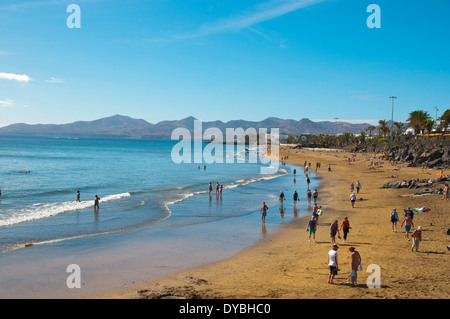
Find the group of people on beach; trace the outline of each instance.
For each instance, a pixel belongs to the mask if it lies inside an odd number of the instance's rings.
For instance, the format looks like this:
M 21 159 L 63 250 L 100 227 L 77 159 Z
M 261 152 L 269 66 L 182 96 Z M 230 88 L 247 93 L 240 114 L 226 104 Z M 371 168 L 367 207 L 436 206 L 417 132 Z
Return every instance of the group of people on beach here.
M 223 189 L 223 184 L 218 184 L 220 183 L 216 182 L 215 188 L 216 192 L 216 195 L 222 195 Z M 210 182 L 208 187 L 209 193 L 210 195 L 213 190 L 212 182 Z
M 99 208 L 99 203 L 100 199 L 97 194 L 96 196 L 95 194 L 94 201 L 94 211 L 97 212 L 98 212 Z M 76 202 L 81 202 L 81 197 L 80 190 L 77 190 Z
M 402 222 L 400 227 L 404 227 L 405 233 L 404 238 L 409 241 L 410 239 L 409 235 L 411 231 L 411 229 L 415 227 L 413 222 L 414 216 L 414 211 L 409 207 L 404 210 L 405 214 Z M 419 251 L 419 245 L 422 239 L 422 227 L 418 225 L 417 229 L 412 230 L 411 236 L 412 242 L 411 251 Z M 399 219 L 397 209 L 393 208 L 390 219 L 392 226 L 392 232 L 397 232 L 397 223 Z
M 354 208 L 354 207 L 356 200 L 355 187 L 358 195 L 362 186 L 358 179 L 358 182 L 357 180 L 356 185 L 353 181 L 350 186 L 351 195 L 350 196 L 350 200 L 352 208 Z
M 306 175 L 310 172 L 311 168 L 311 163 L 306 161 L 305 161 L 303 166 L 304 170 L 304 174 Z M 315 171 L 316 173 L 319 168 L 320 170 L 321 164 L 320 162 L 316 162 L 315 167 Z
M 328 284 L 334 284 L 334 279 L 340 270 L 339 265 L 338 258 L 338 254 L 337 252 L 339 248 L 338 244 L 334 244 L 332 248 L 328 253 L 328 265 L 330 270 L 328 278 Z M 357 272 L 362 270 L 362 261 L 361 256 L 357 250 L 353 246 L 348 248 L 351 255 L 351 261 L 350 284 L 354 287 L 357 283 Z

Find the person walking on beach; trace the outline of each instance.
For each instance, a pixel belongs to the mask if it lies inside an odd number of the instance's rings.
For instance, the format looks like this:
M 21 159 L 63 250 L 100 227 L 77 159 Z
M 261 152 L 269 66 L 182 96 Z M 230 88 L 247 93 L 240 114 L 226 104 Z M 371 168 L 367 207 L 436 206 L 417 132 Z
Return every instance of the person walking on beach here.
M 311 241 L 311 234 L 313 238 L 312 241 L 315 242 L 315 235 L 317 227 L 317 222 L 313 215 L 313 217 L 308 221 L 307 229 L 306 229 L 309 233 L 309 241 Z
M 315 211 L 316 213 L 315 217 L 316 219 L 317 224 L 320 216 L 323 213 L 322 206 L 318 206 L 318 208 L 316 204 L 315 206 L 317 207 Z
M 409 233 L 411 229 L 411 227 L 414 227 L 414 224 L 410 216 L 406 215 L 401 225 L 401 228 L 404 224 L 405 233 L 404 238 L 408 240 L 409 242 Z
M 318 206 L 315 204 L 314 204 L 312 212 L 312 216 L 316 221 L 317 223 L 318 221 L 319 215 L 317 213 Z
M 263 204 L 261 207 L 262 223 L 265 223 L 265 218 L 267 214 L 267 211 L 268 207 L 265 203 L 264 201 Z
M 354 192 L 354 183 L 352 182 L 350 186 L 351 193 L 352 192 Z
M 307 176 L 306 175 L 306 179 L 308 190 L 309 188 L 310 182 L 310 178 Z
M 337 251 L 339 247 L 335 244 L 332 249 L 328 253 L 328 264 L 330 271 L 328 279 L 328 284 L 333 284 L 334 277 L 338 274 L 339 269 L 338 264 L 338 255 Z
M 76 201 L 79 202 L 80 202 L 80 192 L 81 191 L 77 190 L 77 196 Z
M 314 204 L 316 204 L 318 196 L 318 192 L 316 188 L 314 192 L 313 191 Z
M 298 202 L 298 194 L 296 190 L 295 190 L 293 194 L 294 205 L 296 202 L 297 200 Z
M 357 284 L 357 271 L 361 269 L 362 269 L 361 264 L 361 257 L 358 251 L 355 250 L 355 247 L 350 247 L 349 250 L 351 253 L 351 275 L 350 273 L 351 285 L 353 286 Z
M 312 194 L 310 189 L 307 190 L 307 194 L 308 204 L 312 203 L 311 202 Z
M 413 231 L 411 236 L 412 238 L 412 244 L 411 251 L 415 251 L 418 252 L 419 248 L 420 241 L 422 240 L 422 234 L 421 236 L 422 228 L 421 226 L 417 226 L 419 227 Z
M 350 198 L 351 204 L 353 209 L 354 207 L 354 205 L 356 200 L 356 196 L 353 191 L 351 195 L 350 194 Z
M 97 211 L 99 210 L 99 202 L 100 198 L 96 195 L 95 194 L 94 205 L 94 210 Z
M 408 207 L 405 211 L 404 209 L 405 213 L 405 216 L 409 216 L 411 219 L 412 221 L 414 217 L 414 212 L 412 211 L 410 207 Z
M 281 190 L 279 197 L 279 199 L 281 203 L 282 206 L 285 198 L 284 192 Z
M 398 230 L 396 229 L 398 218 L 398 214 L 395 207 L 394 209 L 393 207 L 393 212 L 392 210 L 390 219 L 392 224 L 392 232 L 396 232 Z
M 335 239 L 336 235 L 337 234 L 340 239 L 340 235 L 338 222 L 339 221 L 335 220 L 330 227 L 330 233 L 331 243 L 335 243 Z
M 357 193 L 359 194 L 360 189 L 362 189 L 362 185 L 361 184 L 359 181 L 360 180 L 358 180 L 355 186 L 356 186 Z
M 346 242 L 350 227 L 350 224 L 347 217 L 344 217 L 344 219 L 341 225 L 340 231 L 341 229 L 343 232 L 343 236 L 344 242 Z

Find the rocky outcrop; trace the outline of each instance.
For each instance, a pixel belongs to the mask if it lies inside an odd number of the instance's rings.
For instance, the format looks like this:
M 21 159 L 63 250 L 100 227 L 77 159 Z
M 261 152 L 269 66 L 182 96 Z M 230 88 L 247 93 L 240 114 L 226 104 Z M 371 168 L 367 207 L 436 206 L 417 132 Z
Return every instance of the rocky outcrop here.
M 392 188 L 390 189 L 408 188 L 414 190 L 414 194 L 427 194 L 425 193 L 434 194 L 441 194 L 443 191 L 445 183 L 449 183 L 447 178 L 440 178 L 438 179 L 433 179 L 430 183 L 430 179 L 401 180 L 391 181 L 386 183 L 379 188 Z
M 406 139 L 406 138 L 393 144 L 376 143 L 372 145 L 359 146 L 353 151 L 362 151 L 378 153 L 386 153 L 389 158 L 393 158 L 395 161 L 407 163 L 412 166 L 418 167 L 423 166 L 434 168 L 450 168 L 450 140 L 435 140 L 413 139 Z

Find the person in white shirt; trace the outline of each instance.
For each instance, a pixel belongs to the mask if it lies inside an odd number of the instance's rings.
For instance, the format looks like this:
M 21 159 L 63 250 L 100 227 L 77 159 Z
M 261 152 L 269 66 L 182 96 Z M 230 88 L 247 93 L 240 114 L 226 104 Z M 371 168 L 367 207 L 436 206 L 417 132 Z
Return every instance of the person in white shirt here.
M 350 199 L 352 207 L 353 209 L 354 207 L 354 206 L 356 199 L 356 195 L 352 192 L 351 196 L 350 194 Z
M 337 275 L 339 269 L 338 264 L 338 256 L 337 251 L 339 247 L 337 246 L 339 245 L 333 245 L 333 249 L 328 252 L 328 265 L 330 269 L 330 272 L 329 276 L 328 281 L 329 284 L 333 284 L 333 282 L 335 275 Z

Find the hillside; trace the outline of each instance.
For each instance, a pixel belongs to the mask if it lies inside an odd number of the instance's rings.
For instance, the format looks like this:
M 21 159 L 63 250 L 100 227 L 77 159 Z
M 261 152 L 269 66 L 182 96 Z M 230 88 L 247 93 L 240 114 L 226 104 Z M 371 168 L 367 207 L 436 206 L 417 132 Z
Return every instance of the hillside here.
M 0 134 L 42 135 L 55 136 L 107 137 L 138 138 L 170 139 L 172 131 L 179 127 L 186 128 L 190 131 L 193 132 L 195 118 L 191 116 L 180 120 L 164 121 L 153 124 L 141 119 L 135 119 L 127 116 L 119 115 L 112 116 L 92 121 L 81 121 L 65 124 L 30 124 L 20 123 L 14 124 L 0 128 Z M 202 122 L 202 129 L 204 130 L 211 127 L 215 127 L 221 130 L 225 135 L 225 128 L 253 128 L 257 129 L 262 128 L 279 128 L 281 133 L 293 135 L 328 133 L 326 134 L 346 133 L 359 133 L 367 128 L 370 124 L 352 124 L 344 122 L 333 122 L 327 121 L 315 122 L 308 119 L 295 120 L 270 117 L 262 121 L 233 120 L 228 122 L 218 121 Z

